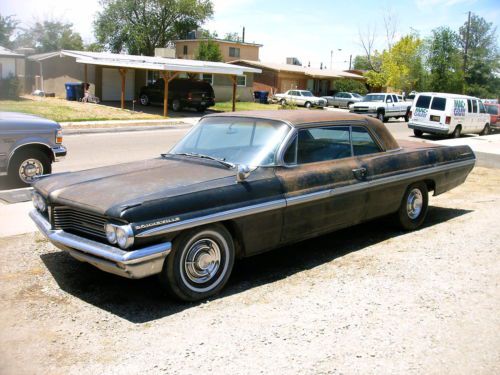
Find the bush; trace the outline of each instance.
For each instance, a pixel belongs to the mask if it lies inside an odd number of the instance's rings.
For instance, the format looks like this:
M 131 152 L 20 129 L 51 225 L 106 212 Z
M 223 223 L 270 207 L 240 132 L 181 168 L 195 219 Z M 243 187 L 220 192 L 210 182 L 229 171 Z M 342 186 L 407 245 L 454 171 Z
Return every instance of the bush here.
M 19 99 L 21 92 L 22 87 L 21 86 L 21 81 L 16 77 L 11 75 L 8 77 L 0 80 L 0 99 Z
M 364 95 L 368 92 L 367 88 L 362 82 L 352 79 L 339 79 L 334 81 L 334 90 L 337 92 L 351 92 L 358 93 L 362 95 Z

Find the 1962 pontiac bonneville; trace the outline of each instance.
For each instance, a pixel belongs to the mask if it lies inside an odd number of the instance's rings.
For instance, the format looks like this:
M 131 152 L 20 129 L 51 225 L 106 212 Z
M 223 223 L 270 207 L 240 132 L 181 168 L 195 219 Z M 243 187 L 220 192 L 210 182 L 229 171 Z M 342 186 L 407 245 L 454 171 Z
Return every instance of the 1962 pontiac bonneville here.
M 91 264 L 105 271 L 130 278 L 141 278 L 158 273 L 160 283 L 182 300 L 199 300 L 218 293 L 228 280 L 236 258 L 248 256 L 386 215 L 392 215 L 404 230 L 413 230 L 421 225 L 427 213 L 429 192 L 441 194 L 463 183 L 475 162 L 475 156 L 468 146 L 443 147 L 412 143 L 399 145 L 380 120 L 358 115 L 319 111 L 285 110 L 229 113 L 205 116 L 171 151 L 154 159 L 40 178 L 34 185 L 33 201 L 36 208 L 29 215 L 54 245 L 68 252 L 77 259 Z

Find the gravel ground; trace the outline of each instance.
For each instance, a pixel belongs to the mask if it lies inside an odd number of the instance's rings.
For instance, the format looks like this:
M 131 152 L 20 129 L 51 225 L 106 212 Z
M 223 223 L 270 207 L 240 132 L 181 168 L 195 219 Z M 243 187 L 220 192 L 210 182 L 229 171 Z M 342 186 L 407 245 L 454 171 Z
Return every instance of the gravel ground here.
M 223 296 L 198 304 L 181 304 L 164 297 L 154 279 L 131 281 L 103 273 L 73 259 L 51 246 L 38 233 L 0 239 L 0 299 L 0 374 L 151 374 L 162 373 L 191 374 L 195 372 L 245 374 L 500 374 L 500 258 L 500 232 L 498 226 L 500 215 L 500 175 L 499 170 L 476 168 L 463 186 L 433 199 L 425 228 L 412 233 L 397 232 L 388 220 L 375 221 L 239 262 Z

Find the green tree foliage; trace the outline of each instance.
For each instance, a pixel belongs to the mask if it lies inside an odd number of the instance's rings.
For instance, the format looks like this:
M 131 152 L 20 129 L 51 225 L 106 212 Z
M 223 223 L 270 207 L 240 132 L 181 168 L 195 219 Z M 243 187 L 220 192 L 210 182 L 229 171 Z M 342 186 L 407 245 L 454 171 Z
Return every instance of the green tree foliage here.
M 426 41 L 427 57 L 427 65 L 430 73 L 428 87 L 431 91 L 455 93 L 461 93 L 463 88 L 464 81 L 462 69 L 462 58 L 459 43 L 459 38 L 457 33 L 447 27 L 441 27 L 432 31 L 432 36 Z
M 236 42 L 240 42 L 241 40 L 239 34 L 235 32 L 231 32 L 233 33 L 226 33 L 224 37 L 224 40 Z
M 362 82 L 352 79 L 340 79 L 334 81 L 334 86 L 336 91 L 339 92 L 353 92 L 358 93 L 362 95 L 364 95 L 368 92 L 367 88 Z
M 354 57 L 353 64 L 353 69 L 360 70 L 370 70 L 370 65 L 366 56 L 358 55 Z
M 14 46 L 12 39 L 13 34 L 19 22 L 12 15 L 3 17 L 0 13 L 0 46 L 7 48 L 13 48 Z
M 196 52 L 195 57 L 196 60 L 220 62 L 223 60 L 221 51 L 218 44 L 212 40 L 208 39 L 208 40 L 200 42 L 198 49 Z
M 107 49 L 117 53 L 124 51 L 133 54 L 153 55 L 155 47 L 165 47 L 173 40 L 184 37 L 190 31 L 197 28 L 213 15 L 213 6 L 211 0 L 100 0 L 103 10 L 99 12 L 94 23 L 95 34 L 97 41 Z
M 42 22 L 37 22 L 28 29 L 23 31 L 16 39 L 16 45 L 19 47 L 33 47 L 39 53 L 58 51 L 62 49 L 75 50 L 83 50 L 83 42 L 80 34 L 73 31 L 71 23 L 64 23 L 60 21 L 44 21 Z
M 500 96 L 500 80 L 497 75 L 500 69 L 500 59 L 497 42 L 496 29 L 493 24 L 488 22 L 483 18 L 472 14 L 469 31 L 467 22 L 459 28 L 459 39 L 462 49 L 465 54 L 465 46 L 468 38 L 467 61 L 465 68 L 465 82 L 466 80 L 465 93 L 483 97 L 496 97 Z

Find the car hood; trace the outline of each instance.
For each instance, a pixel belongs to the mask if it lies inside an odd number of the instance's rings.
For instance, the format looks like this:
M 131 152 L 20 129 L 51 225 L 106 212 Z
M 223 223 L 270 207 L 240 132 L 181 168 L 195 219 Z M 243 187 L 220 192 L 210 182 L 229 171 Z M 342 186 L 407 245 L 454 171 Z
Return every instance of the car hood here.
M 354 107 L 366 106 L 368 107 L 372 106 L 375 107 L 381 104 L 383 105 L 384 104 L 383 102 L 379 102 L 371 101 L 369 102 L 359 101 L 355 103 L 354 102 Z
M 221 187 L 236 181 L 236 173 L 234 169 L 230 169 L 215 162 L 193 159 L 183 159 L 175 157 L 168 157 L 103 167 L 76 172 L 56 174 L 42 178 L 34 184 L 34 188 L 44 196 L 52 203 L 67 205 L 113 217 L 120 217 L 122 212 L 128 208 L 138 206 L 148 201 L 163 199 L 211 188 Z
M 22 127 L 23 130 L 34 130 L 34 131 L 42 129 L 59 129 L 61 126 L 57 122 L 44 118 L 38 116 L 21 113 L 13 112 L 0 112 L 0 129 L 6 130 L 11 129 L 18 129 Z

